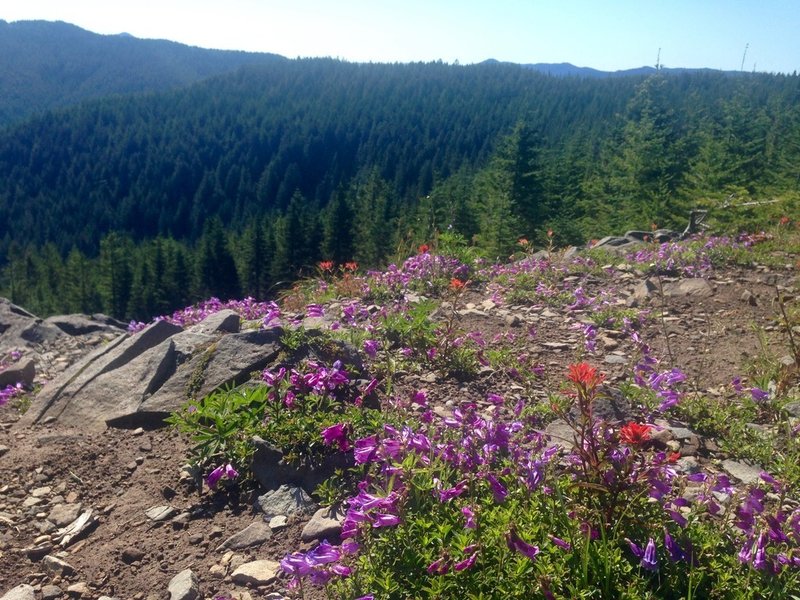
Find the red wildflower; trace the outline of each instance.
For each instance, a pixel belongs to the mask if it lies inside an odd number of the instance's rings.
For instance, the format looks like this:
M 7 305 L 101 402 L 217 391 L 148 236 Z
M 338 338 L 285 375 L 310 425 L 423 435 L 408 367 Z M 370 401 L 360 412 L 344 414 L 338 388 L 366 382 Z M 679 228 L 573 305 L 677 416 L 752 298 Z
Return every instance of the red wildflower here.
M 569 373 L 568 378 L 575 383 L 587 388 L 593 388 L 600 384 L 604 379 L 605 375 L 597 372 L 596 368 L 584 362 L 576 364 L 569 365 Z
M 782 216 L 780 219 L 780 225 L 788 225 L 790 222 L 790 218 L 787 216 Z
M 641 424 L 633 422 L 629 422 L 620 429 L 620 441 L 625 444 L 636 446 L 640 445 L 649 439 L 651 428 L 648 424 Z
M 318 266 L 323 271 L 330 271 L 332 270 L 334 266 L 334 262 L 329 260 L 325 260 L 327 261 L 321 261 Z
M 344 269 L 348 271 L 356 271 L 358 268 L 358 263 L 353 261 L 349 262 L 344 263 Z
M 457 278 L 452 278 L 450 282 L 450 289 L 454 291 L 459 291 L 463 289 L 466 285 L 466 283 Z
M 681 457 L 681 456 L 680 452 L 672 452 L 667 455 L 667 462 L 672 463 L 676 463 Z
M 517 243 L 520 246 L 524 248 L 528 246 L 530 242 L 525 238 L 520 238 Z
M 428 253 L 430 249 L 429 245 L 425 244 L 421 244 L 418 248 L 418 252 L 421 254 Z

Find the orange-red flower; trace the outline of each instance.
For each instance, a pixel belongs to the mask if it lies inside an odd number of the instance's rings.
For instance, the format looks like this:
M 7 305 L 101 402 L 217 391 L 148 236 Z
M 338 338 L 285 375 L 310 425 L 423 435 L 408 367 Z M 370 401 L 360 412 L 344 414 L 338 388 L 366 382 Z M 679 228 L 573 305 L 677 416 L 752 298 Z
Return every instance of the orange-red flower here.
M 530 242 L 525 238 L 520 238 L 517 242 L 518 245 L 524 248 L 528 246 Z
M 593 388 L 600 384 L 605 379 L 605 375 L 597 372 L 596 368 L 584 362 L 576 364 L 569 365 L 569 371 L 568 378 L 575 383 L 587 388 Z
M 552 238 L 554 234 L 553 230 L 552 229 L 548 229 L 547 232 L 547 236 L 550 238 Z
M 332 270 L 334 266 L 334 262 L 329 260 L 325 260 L 327 261 L 321 261 L 318 266 L 323 271 L 330 271 Z
M 418 252 L 421 254 L 429 252 L 430 248 L 428 244 L 421 244 L 418 248 Z
M 780 225 L 788 225 L 790 222 L 790 218 L 787 216 L 782 216 L 780 219 Z
M 466 285 L 467 284 L 463 281 L 457 278 L 452 278 L 450 282 L 450 289 L 454 291 L 459 291 L 463 289 Z
M 620 441 L 625 444 L 636 446 L 640 445 L 650 438 L 651 427 L 646 424 L 641 424 L 633 422 L 629 422 L 620 429 Z
M 356 271 L 358 268 L 358 263 L 353 261 L 349 261 L 351 262 L 346 262 L 344 265 L 344 269 L 348 271 Z

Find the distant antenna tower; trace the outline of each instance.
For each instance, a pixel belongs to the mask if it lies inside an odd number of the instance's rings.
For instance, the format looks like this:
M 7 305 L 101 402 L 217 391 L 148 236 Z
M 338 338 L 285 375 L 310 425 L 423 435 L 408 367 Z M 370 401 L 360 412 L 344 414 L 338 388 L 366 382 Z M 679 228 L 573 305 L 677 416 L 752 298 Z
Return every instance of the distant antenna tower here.
M 660 49 L 659 47 L 657 57 L 656 64 L 655 66 L 656 70 L 660 70 L 661 68 L 660 59 L 661 47 Z
M 746 43 L 745 48 L 743 54 L 740 70 L 741 71 L 743 71 L 747 52 L 749 47 L 749 43 Z

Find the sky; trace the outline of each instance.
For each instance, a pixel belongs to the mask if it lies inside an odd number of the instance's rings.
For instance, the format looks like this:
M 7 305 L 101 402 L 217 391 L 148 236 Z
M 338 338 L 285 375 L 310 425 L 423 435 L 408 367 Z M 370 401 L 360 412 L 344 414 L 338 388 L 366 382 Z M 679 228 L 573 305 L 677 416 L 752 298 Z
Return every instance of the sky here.
M 406 62 L 439 60 L 466 64 L 491 59 L 521 63 L 568 63 L 610 71 L 656 64 L 659 59 L 661 66 L 790 73 L 800 68 L 800 0 L 483 0 L 410 0 L 398 1 L 365 0 L 1 0 L 0 19 L 8 21 L 36 19 L 67 22 L 99 34 L 128 33 L 139 38 L 167 39 L 199 47 L 276 53 L 288 57 L 331 57 L 358 62 Z

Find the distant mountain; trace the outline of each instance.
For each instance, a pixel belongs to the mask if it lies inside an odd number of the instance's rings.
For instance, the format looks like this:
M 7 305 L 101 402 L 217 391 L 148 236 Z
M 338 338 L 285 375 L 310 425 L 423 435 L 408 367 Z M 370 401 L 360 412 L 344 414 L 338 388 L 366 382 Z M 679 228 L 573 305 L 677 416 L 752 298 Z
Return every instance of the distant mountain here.
M 520 65 L 539 72 L 561 77 L 572 76 L 591 78 L 624 77 L 629 76 L 649 76 L 658 72 L 674 74 L 689 73 L 722 73 L 728 75 L 740 75 L 740 71 L 725 71 L 707 68 L 670 68 L 662 67 L 658 69 L 648 66 L 644 66 L 636 68 L 612 71 L 604 71 L 586 67 L 580 67 L 567 63 L 536 63 Z
M 180 87 L 216 75 L 232 71 L 244 65 L 285 60 L 279 55 L 202 49 L 164 40 L 149 40 L 137 39 L 129 34 L 99 35 L 63 22 L 31 21 L 7 22 L 0 19 L 0 127 L 45 110 L 73 105 L 85 100 L 112 95 L 159 91 Z
M 739 74 L 739 71 L 723 71 L 706 68 L 665 68 L 657 69 L 653 67 L 645 66 L 636 68 L 613 71 L 604 71 L 588 67 L 579 67 L 569 63 L 527 63 L 520 66 L 542 73 L 557 77 L 607 78 L 611 77 L 646 76 L 654 74 L 658 71 L 676 74 L 706 72 L 710 73 Z M 490 58 L 486 63 L 497 63 L 500 62 Z

